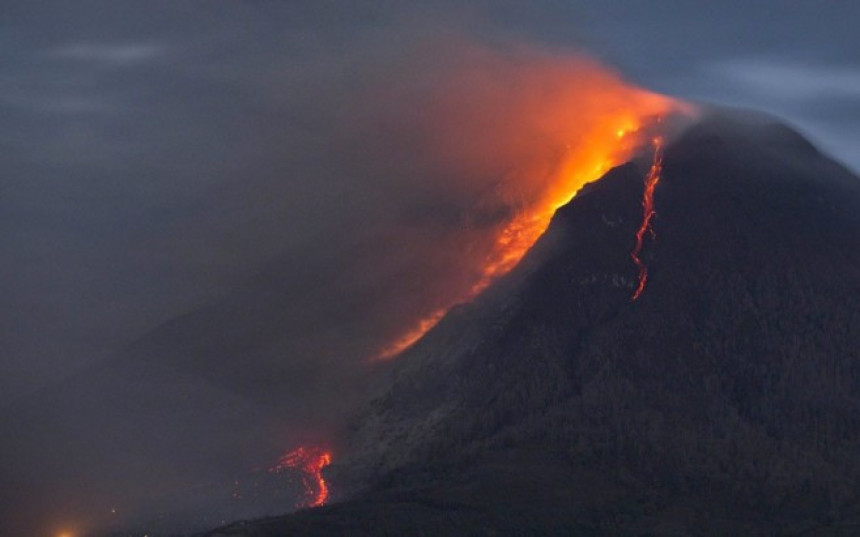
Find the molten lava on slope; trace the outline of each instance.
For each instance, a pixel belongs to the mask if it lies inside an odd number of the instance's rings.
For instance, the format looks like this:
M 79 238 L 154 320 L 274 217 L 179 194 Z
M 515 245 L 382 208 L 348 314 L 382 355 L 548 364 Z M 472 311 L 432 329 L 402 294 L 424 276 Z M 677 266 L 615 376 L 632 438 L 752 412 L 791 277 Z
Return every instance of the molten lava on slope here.
M 488 76 L 477 81 L 490 95 L 477 112 L 470 110 L 454 96 L 450 107 L 463 115 L 456 127 L 469 132 L 477 128 L 472 123 L 486 127 L 500 122 L 483 114 L 523 115 L 506 122 L 520 127 L 518 132 L 504 133 L 476 131 L 474 135 L 485 138 L 480 142 L 450 151 L 468 161 L 503 159 L 515 168 L 497 190 L 500 203 L 509 209 L 507 218 L 486 234 L 484 254 L 470 259 L 468 284 L 443 297 L 422 317 L 415 320 L 377 354 L 376 359 L 391 359 L 410 347 L 439 322 L 453 305 L 471 300 L 517 264 L 547 228 L 556 210 L 570 201 L 585 184 L 597 180 L 612 168 L 629 161 L 653 141 L 654 131 L 660 129 L 668 116 L 691 111 L 690 105 L 628 85 L 613 73 L 593 63 L 579 60 L 552 64 L 537 62 L 517 73 L 516 89 L 502 91 L 489 86 L 496 81 Z M 660 144 L 655 144 L 658 155 L 646 181 L 646 212 L 642 228 L 636 236 L 636 247 L 632 255 L 640 272 L 638 288 L 634 298 L 638 298 L 647 277 L 647 271 L 638 256 L 645 230 L 649 229 L 653 208 L 650 204 L 659 174 Z M 520 138 L 539 139 L 543 147 L 522 143 Z M 443 104 L 439 115 L 450 113 Z M 463 142 L 463 135 L 452 137 Z
M 651 224 L 656 212 L 654 206 L 654 191 L 660 179 L 662 168 L 662 158 L 663 142 L 662 138 L 657 137 L 652 141 L 654 148 L 654 159 L 645 180 L 645 187 L 642 200 L 643 216 L 641 224 L 635 235 L 635 246 L 631 253 L 631 257 L 638 268 L 638 285 L 632 296 L 631 301 L 637 300 L 644 290 L 648 276 L 648 269 L 640 257 L 644 241 L 645 234 L 650 232 L 651 236 L 656 236 Z
M 325 504 L 329 495 L 328 487 L 321 471 L 332 462 L 332 453 L 324 448 L 313 446 L 301 446 L 283 455 L 274 466 L 268 470 L 272 473 L 279 473 L 291 471 L 300 473 L 305 492 L 304 499 L 296 504 L 296 508 L 308 508 L 321 506 Z

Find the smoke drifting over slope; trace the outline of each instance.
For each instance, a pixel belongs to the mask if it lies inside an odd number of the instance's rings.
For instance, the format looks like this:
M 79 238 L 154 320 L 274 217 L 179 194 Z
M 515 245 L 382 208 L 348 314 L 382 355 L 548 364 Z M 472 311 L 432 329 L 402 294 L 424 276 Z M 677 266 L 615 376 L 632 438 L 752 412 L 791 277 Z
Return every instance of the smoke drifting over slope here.
M 544 50 L 498 31 L 468 32 L 463 24 L 412 22 L 401 12 L 330 41 L 342 28 L 337 23 L 319 24 L 311 7 L 262 19 L 251 7 L 214 7 L 199 28 L 183 32 L 191 14 L 176 6 L 168 11 L 176 20 L 159 35 L 138 41 L 57 33 L 31 46 L 46 73 L 25 72 L 22 79 L 43 91 L 19 91 L 1 104 L 20 115 L 27 128 L 15 147 L 2 146 L 20 172 L 3 202 L 12 221 L 4 283 L 29 290 L 42 281 L 59 289 L 36 298 L 15 291 L 9 311 L 33 313 L 9 320 L 11 355 L 23 363 L 34 355 L 63 356 L 41 362 L 55 382 L 15 401 L 2 419 L 15 438 L 3 448 L 0 470 L 11 486 L 2 499 L 2 520 L 20 530 L 68 527 L 86 531 L 159 514 L 158 498 L 177 498 L 170 509 L 224 510 L 185 504 L 186 492 L 273 463 L 281 452 L 308 438 L 326 437 L 351 406 L 367 361 L 426 315 L 464 299 L 488 281 L 487 260 L 499 259 L 502 274 L 512 263 L 496 253 L 498 236 L 528 210 L 546 217 L 584 182 L 634 154 L 640 141 L 636 131 L 672 108 L 669 100 L 625 84 L 620 77 L 584 56 Z M 128 35 L 150 34 L 159 17 L 144 13 Z M 237 17 L 250 25 L 238 34 L 215 32 L 219 24 Z M 77 79 L 80 85 L 64 99 L 52 77 Z M 34 168 L 42 172 L 36 181 L 16 180 Z M 286 22 L 289 32 L 273 33 L 268 24 Z M 586 173 L 574 173 L 574 163 L 585 163 Z M 40 134 L 57 131 L 68 136 L 44 138 Z M 287 511 L 296 499 L 283 499 Z
M 325 157 L 335 123 L 347 104 L 343 98 L 365 79 L 381 76 L 380 62 L 396 72 L 392 62 L 421 38 L 445 45 L 462 34 L 497 45 L 521 40 L 563 50 L 583 43 L 646 86 L 677 95 L 769 109 L 799 125 L 857 169 L 856 56 L 858 34 L 853 26 L 860 4 L 841 0 L 826 11 L 801 0 L 752 4 L 735 0 L 709 5 L 703 17 L 701 2 L 680 0 L 656 6 L 633 0 L 512 2 L 508 0 L 440 1 L 349 3 L 320 0 L 179 3 L 160 0 L 145 3 L 87 0 L 77 2 L 10 0 L 3 3 L 3 44 L 6 56 L 0 74 L 0 156 L 4 165 L 0 203 L 0 251 L 6 261 L 0 270 L 4 378 L 0 380 L 0 403 L 58 378 L 110 352 L 161 321 L 218 298 L 284 250 L 294 251 L 303 243 L 335 241 L 339 229 L 363 229 L 364 218 L 395 211 L 383 203 L 386 181 L 342 175 Z M 423 62 L 449 62 L 457 47 L 431 47 Z M 794 88 L 796 79 L 825 81 L 773 96 L 768 88 Z

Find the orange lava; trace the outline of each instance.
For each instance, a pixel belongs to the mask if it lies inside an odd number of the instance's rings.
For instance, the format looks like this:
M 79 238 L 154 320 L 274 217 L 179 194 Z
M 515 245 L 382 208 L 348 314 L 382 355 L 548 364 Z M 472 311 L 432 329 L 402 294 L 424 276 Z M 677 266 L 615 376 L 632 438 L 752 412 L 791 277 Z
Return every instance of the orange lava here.
M 638 285 L 630 300 L 636 301 L 644 290 L 648 276 L 648 269 L 640 257 L 645 235 L 649 232 L 655 238 L 655 233 L 651 225 L 653 218 L 656 214 L 654 207 L 654 193 L 656 186 L 659 182 L 662 170 L 662 154 L 663 140 L 659 137 L 653 139 L 654 153 L 653 161 L 645 180 L 645 185 L 642 202 L 643 216 L 640 226 L 635 235 L 635 245 L 630 255 L 638 269 Z
M 404 319 L 405 329 L 374 357 L 383 360 L 398 356 L 434 327 L 454 305 L 471 300 L 516 266 L 547 228 L 556 210 L 569 202 L 585 184 L 599 179 L 612 168 L 627 162 L 648 145 L 663 117 L 689 110 L 686 104 L 637 88 L 596 63 L 580 59 L 568 60 L 540 57 L 509 66 L 502 60 L 479 63 L 462 76 L 463 84 L 452 83 L 453 90 L 437 99 L 440 104 L 427 115 L 437 119 L 439 135 L 429 136 L 430 150 L 448 160 L 454 170 L 479 175 L 490 170 L 510 170 L 498 180 L 490 205 L 505 207 L 508 216 L 488 228 L 464 230 L 464 236 L 479 236 L 473 249 L 459 256 L 466 275 L 444 292 L 427 298 L 426 314 L 413 319 Z M 646 214 L 646 229 L 651 217 Z
M 332 462 L 332 453 L 324 448 L 301 446 L 296 449 L 283 455 L 274 466 L 268 470 L 273 473 L 280 473 L 286 471 L 296 471 L 301 473 L 302 483 L 305 489 L 305 498 L 296 504 L 296 508 L 306 508 L 322 506 L 326 503 L 329 495 L 328 487 L 321 471 Z
M 434 312 L 426 317 L 419 320 L 418 324 L 382 350 L 379 354 L 378 359 L 383 360 L 393 358 L 417 342 L 420 338 L 440 321 L 447 311 L 446 309 L 441 309 Z

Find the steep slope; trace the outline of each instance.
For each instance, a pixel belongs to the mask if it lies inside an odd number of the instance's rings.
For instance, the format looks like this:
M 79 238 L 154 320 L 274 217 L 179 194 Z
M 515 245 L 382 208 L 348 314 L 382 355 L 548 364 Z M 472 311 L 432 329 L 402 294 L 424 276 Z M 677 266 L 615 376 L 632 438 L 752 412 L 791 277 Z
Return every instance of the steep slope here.
M 554 534 L 762 534 L 785 533 L 848 534 L 860 527 L 860 241 L 860 180 L 823 156 L 796 133 L 770 119 L 724 111 L 710 115 L 666 148 L 663 175 L 655 191 L 656 217 L 641 256 L 650 273 L 640 299 L 631 301 L 638 270 L 629 256 L 640 220 L 645 162 L 621 166 L 590 187 L 557 213 L 549 230 L 516 271 L 471 304 L 454 311 L 398 361 L 395 384 L 359 417 L 331 474 L 334 492 L 364 491 L 357 500 L 262 523 L 226 528 L 213 535 L 352 534 Z

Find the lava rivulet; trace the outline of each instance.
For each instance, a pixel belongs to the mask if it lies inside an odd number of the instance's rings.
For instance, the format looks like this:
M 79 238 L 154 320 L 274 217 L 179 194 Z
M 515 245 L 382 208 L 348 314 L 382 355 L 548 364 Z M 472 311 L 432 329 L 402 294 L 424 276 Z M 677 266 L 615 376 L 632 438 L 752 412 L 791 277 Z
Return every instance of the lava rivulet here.
M 470 108 L 466 99 L 448 98 L 455 102 L 456 118 L 440 122 L 451 130 L 435 139 L 434 150 L 466 162 L 465 170 L 499 169 L 514 170 L 500 180 L 492 201 L 504 208 L 505 218 L 487 230 L 482 229 L 480 255 L 462 259 L 469 277 L 461 279 L 458 286 L 429 304 L 424 315 L 408 322 L 408 326 L 376 355 L 376 359 L 391 359 L 407 349 L 438 323 L 453 305 L 471 300 L 515 266 L 546 230 L 556 210 L 570 201 L 584 185 L 600 178 L 613 167 L 626 163 L 647 147 L 663 118 L 688 109 L 687 105 L 627 84 L 614 74 L 591 62 L 576 62 L 567 73 L 564 65 L 530 66 L 522 73 L 513 68 L 502 77 L 472 75 L 468 91 L 481 91 L 489 95 L 485 102 L 475 97 L 476 105 Z M 445 117 L 448 111 L 442 106 L 433 116 Z M 652 214 L 646 211 L 645 226 L 647 231 Z M 640 288 L 648 274 L 641 268 Z M 494 84 L 508 84 L 502 92 Z M 640 266 L 637 247 L 635 259 Z
M 332 462 L 332 455 L 330 451 L 319 447 L 311 447 L 301 446 L 296 449 L 283 455 L 274 466 L 268 470 L 273 473 L 280 473 L 286 471 L 295 471 L 301 474 L 302 483 L 305 489 L 305 498 L 296 505 L 297 508 L 319 507 L 325 504 L 329 495 L 328 487 L 321 471 Z
M 636 233 L 634 247 L 630 255 L 638 269 L 638 284 L 630 301 L 636 301 L 644 290 L 648 276 L 648 269 L 640 257 L 646 232 L 655 235 L 651 224 L 656 212 L 654 206 L 654 192 L 662 174 L 662 152 L 663 140 L 658 137 L 652 141 L 654 148 L 654 156 L 652 164 L 646 177 L 642 202 L 643 216 L 641 223 Z

